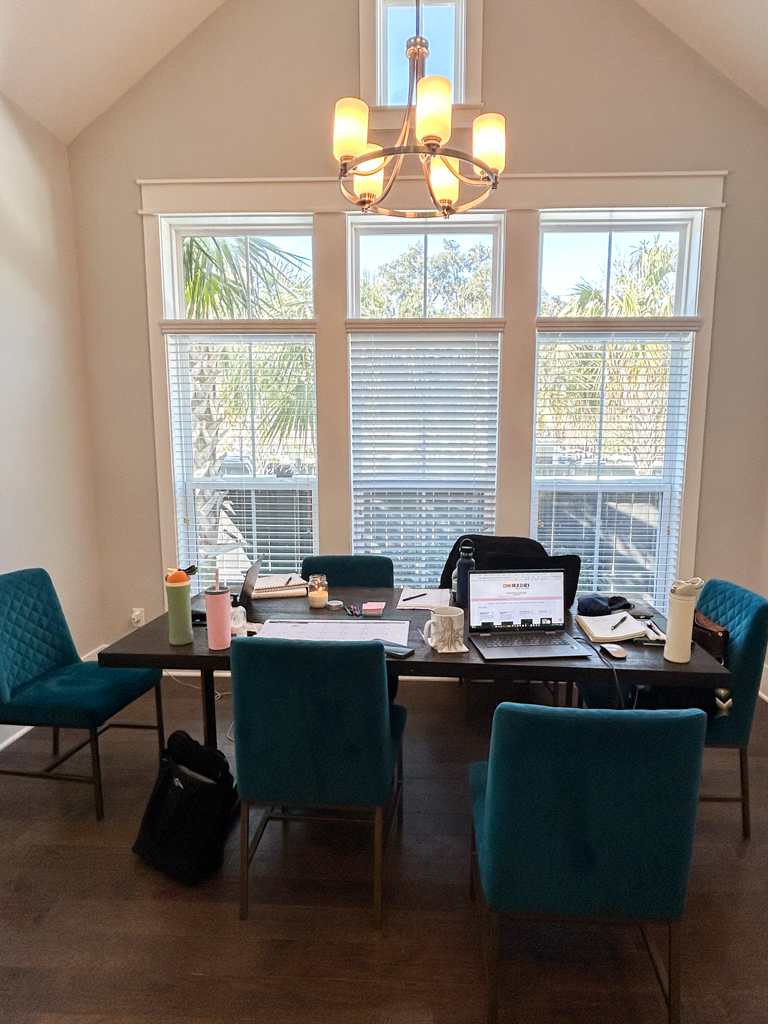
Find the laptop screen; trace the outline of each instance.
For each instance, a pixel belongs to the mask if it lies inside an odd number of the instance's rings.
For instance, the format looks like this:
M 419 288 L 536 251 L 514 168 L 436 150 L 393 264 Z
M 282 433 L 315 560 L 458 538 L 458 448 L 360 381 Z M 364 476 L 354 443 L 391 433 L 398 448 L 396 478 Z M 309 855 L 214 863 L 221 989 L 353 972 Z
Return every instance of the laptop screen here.
M 469 573 L 469 624 L 471 630 L 491 630 L 498 629 L 519 631 L 563 629 L 565 624 L 564 573 L 561 569 L 548 570 L 521 570 L 475 571 Z
M 250 567 L 245 577 L 239 598 L 239 604 L 243 606 L 247 607 L 252 599 L 253 593 L 259 574 L 263 557 L 261 555 Z

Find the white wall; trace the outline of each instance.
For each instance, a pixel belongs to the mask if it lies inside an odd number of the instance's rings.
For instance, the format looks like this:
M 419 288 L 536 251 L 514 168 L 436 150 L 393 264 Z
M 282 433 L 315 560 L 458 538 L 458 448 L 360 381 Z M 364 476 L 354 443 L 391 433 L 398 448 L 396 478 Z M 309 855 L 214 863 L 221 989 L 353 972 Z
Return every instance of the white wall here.
M 66 147 L 36 122 L 0 94 L 0 359 L 2 395 L 0 414 L 0 573 L 40 565 L 50 572 L 81 654 L 96 648 L 103 634 L 96 554 L 95 516 L 90 455 L 90 426 L 87 418 L 85 374 L 79 316 L 73 217 Z
M 163 610 L 142 236 L 137 179 L 333 175 L 329 128 L 335 99 L 359 92 L 357 0 L 294 0 L 290 5 L 230 0 L 78 138 L 70 147 L 92 409 L 100 548 L 104 565 L 120 566 L 122 586 L 106 594 L 106 641 L 126 631 L 130 606 L 145 606 L 149 616 Z M 763 330 L 768 250 L 768 114 L 631 0 L 484 0 L 484 102 L 508 117 L 508 170 L 516 172 L 728 170 L 718 272 L 696 566 L 702 576 L 721 576 L 768 593 L 768 553 L 765 549 L 768 479 L 764 455 L 768 447 L 768 350 Z

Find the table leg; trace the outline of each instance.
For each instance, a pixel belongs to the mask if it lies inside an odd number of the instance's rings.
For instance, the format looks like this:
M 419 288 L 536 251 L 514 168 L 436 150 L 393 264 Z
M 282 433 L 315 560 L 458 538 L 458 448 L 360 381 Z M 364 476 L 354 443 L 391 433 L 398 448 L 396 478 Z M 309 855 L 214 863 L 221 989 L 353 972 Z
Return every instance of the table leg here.
M 203 707 L 204 741 L 205 745 L 215 747 L 217 746 L 215 689 L 214 682 L 214 671 L 203 669 L 201 673 L 201 684 Z
M 566 693 L 565 704 L 568 708 L 573 706 L 573 701 L 574 685 L 572 680 L 568 680 L 566 684 Z

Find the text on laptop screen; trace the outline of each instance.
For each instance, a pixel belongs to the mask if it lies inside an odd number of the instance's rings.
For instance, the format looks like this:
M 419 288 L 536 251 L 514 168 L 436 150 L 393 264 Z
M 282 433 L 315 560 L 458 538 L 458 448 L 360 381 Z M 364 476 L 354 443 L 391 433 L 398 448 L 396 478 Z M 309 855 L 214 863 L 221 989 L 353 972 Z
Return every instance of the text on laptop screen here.
M 558 570 L 540 571 L 511 570 L 490 572 L 474 572 L 470 574 L 469 601 L 470 629 L 492 628 L 545 630 L 564 627 L 564 573 Z

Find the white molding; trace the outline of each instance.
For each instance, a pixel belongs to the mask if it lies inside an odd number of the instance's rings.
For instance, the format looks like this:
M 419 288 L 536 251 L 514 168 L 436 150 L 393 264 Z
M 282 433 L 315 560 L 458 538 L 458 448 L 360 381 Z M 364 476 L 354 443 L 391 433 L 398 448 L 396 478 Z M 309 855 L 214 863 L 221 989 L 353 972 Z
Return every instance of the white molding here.
M 95 660 L 98 655 L 100 651 L 104 650 L 108 645 L 106 644 L 100 644 L 95 648 L 82 656 L 82 661 L 90 661 Z
M 441 333 L 452 332 L 474 332 L 497 333 L 504 330 L 506 322 L 504 318 L 466 319 L 452 318 L 409 318 L 380 320 L 372 318 L 350 318 L 345 321 L 345 326 L 348 333 L 399 333 L 417 330 L 422 333 L 437 332 Z
M 703 322 L 700 317 L 669 317 L 537 317 L 537 330 L 541 333 L 613 333 L 636 333 L 646 331 L 656 333 L 663 331 L 685 333 L 695 333 L 702 330 Z
M 315 333 L 317 324 L 315 319 L 287 320 L 265 320 L 243 319 L 228 320 L 188 319 L 165 319 L 159 322 L 159 330 L 164 335 L 236 335 L 247 334 L 284 335 L 310 335 Z
M 768 703 L 768 662 L 764 666 L 760 687 L 759 696 Z

